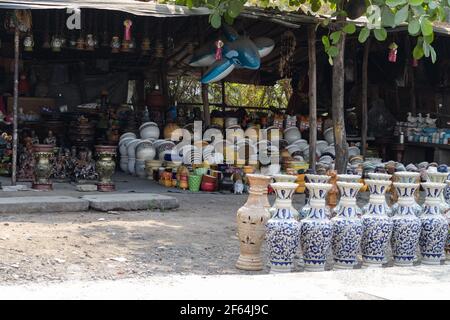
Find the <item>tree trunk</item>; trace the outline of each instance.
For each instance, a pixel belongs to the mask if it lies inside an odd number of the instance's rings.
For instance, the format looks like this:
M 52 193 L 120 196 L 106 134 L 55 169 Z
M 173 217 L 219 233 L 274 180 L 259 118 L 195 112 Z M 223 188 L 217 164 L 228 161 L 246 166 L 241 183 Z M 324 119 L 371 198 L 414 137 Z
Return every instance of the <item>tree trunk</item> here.
M 15 46 L 14 73 L 14 91 L 13 114 L 13 142 L 12 167 L 11 184 L 15 187 L 17 180 L 17 158 L 18 136 L 18 94 L 19 72 L 19 31 L 17 27 L 15 30 L 14 42 Z
M 344 62 L 345 38 L 345 33 L 343 32 L 337 45 L 339 53 L 333 60 L 332 85 L 332 114 L 334 131 L 336 160 L 335 161 L 335 169 L 340 174 L 345 173 L 348 160 L 348 145 L 346 140 L 346 136 L 344 116 Z M 338 17 L 338 21 L 342 21 L 342 17 Z
M 309 79 L 309 127 L 309 164 L 311 171 L 312 169 L 314 173 L 316 169 L 316 152 L 317 130 L 317 106 L 316 102 L 317 98 L 316 89 L 316 37 L 315 26 L 312 25 L 308 27 L 308 47 L 309 69 L 308 73 Z
M 208 127 L 210 124 L 210 112 L 209 108 L 208 89 L 209 85 L 207 84 L 202 84 L 201 87 L 202 98 L 203 104 L 203 110 L 204 116 L 203 116 L 205 123 L 205 127 Z
M 368 60 L 370 48 L 370 43 L 371 39 L 369 38 L 366 42 L 364 47 L 364 51 L 362 67 L 362 135 L 361 139 L 362 149 L 362 153 L 364 158 L 366 157 L 367 149 L 367 143 L 368 121 L 368 64 Z

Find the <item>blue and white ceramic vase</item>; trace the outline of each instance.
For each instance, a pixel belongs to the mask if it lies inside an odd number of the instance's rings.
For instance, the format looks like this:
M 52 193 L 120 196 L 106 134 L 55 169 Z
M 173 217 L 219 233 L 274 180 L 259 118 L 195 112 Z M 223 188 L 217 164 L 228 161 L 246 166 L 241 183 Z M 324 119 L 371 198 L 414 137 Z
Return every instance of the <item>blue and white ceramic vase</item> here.
M 361 219 L 357 216 L 357 209 L 356 196 L 363 185 L 362 183 L 342 182 L 336 182 L 340 192 L 340 206 L 336 216 L 331 219 L 333 230 L 332 248 L 334 256 L 334 268 L 343 269 L 350 269 L 357 264 L 357 254 L 360 247 L 361 238 L 363 232 Z
M 364 207 L 362 219 L 363 231 L 361 246 L 363 265 L 369 267 L 381 267 L 384 261 L 392 232 L 393 224 L 386 212 L 386 207 L 385 194 L 392 182 L 388 180 L 365 180 L 365 182 L 368 186 L 370 191 L 370 196 L 368 206 Z
M 449 175 L 448 173 L 444 172 L 431 172 L 429 169 L 427 172 L 427 182 L 437 183 L 441 184 L 445 184 L 448 177 Z M 443 190 L 440 196 L 440 204 L 439 202 L 440 210 L 441 214 L 445 214 L 450 209 L 450 205 L 447 202 L 445 198 Z M 444 190 L 446 187 L 446 185 L 444 185 Z
M 281 182 L 279 183 L 272 183 L 271 186 L 274 190 L 276 195 L 276 199 L 271 211 L 272 216 L 268 221 L 266 225 L 266 240 L 269 250 L 271 273 L 291 272 L 293 265 L 293 259 L 299 245 L 300 231 L 300 224 L 295 217 L 291 209 L 292 205 L 292 198 L 298 185 L 297 183 Z
M 446 259 L 449 260 L 450 260 L 450 211 L 447 211 L 447 212 L 445 215 L 446 218 L 449 226 L 449 233 L 447 239 L 446 250 L 445 248 L 446 254 Z M 446 199 L 448 204 L 450 204 L 450 180 L 447 180 L 446 183 L 447 183 L 446 192 Z
M 404 183 L 415 184 L 420 182 L 420 173 L 418 172 L 401 171 L 399 172 L 395 172 L 394 175 L 394 181 L 398 183 Z M 418 193 L 418 189 L 414 194 L 413 198 L 413 202 L 411 206 L 411 208 L 416 216 L 420 216 L 422 212 L 422 207 L 417 203 Z M 399 206 L 398 202 L 392 205 L 392 210 L 394 216 Z M 397 195 L 398 198 L 399 196 L 397 192 L 397 188 L 394 187 L 394 191 Z
M 293 183 L 297 180 L 297 176 L 296 175 L 280 174 L 276 174 L 272 176 L 275 182 L 288 182 Z M 293 205 L 291 205 L 291 210 L 294 216 L 297 220 L 300 220 L 301 219 L 298 209 L 297 211 Z
M 337 181 L 344 182 L 355 183 L 359 183 L 360 179 L 361 181 L 361 176 L 357 175 L 349 174 L 338 174 L 337 177 Z M 334 208 L 333 211 L 335 215 L 340 211 L 340 200 Z M 356 211 L 358 216 L 361 216 L 362 214 L 362 210 L 357 205 L 356 207 Z
M 423 208 L 423 212 L 420 218 L 421 222 L 421 232 L 419 242 L 419 246 L 422 257 L 422 264 L 439 265 L 445 254 L 445 247 L 447 242 L 448 230 L 448 223 L 446 218 L 441 213 L 440 209 L 442 200 L 441 197 L 443 190 L 446 185 L 441 183 L 426 182 L 428 183 L 422 183 L 426 196 Z
M 392 175 L 383 173 L 368 173 L 369 179 L 372 180 L 379 180 L 388 181 L 392 182 Z M 392 209 L 388 204 L 385 196 L 384 204 L 386 215 L 390 217 L 394 214 L 393 213 Z M 368 208 L 367 208 L 369 205 L 369 203 L 363 208 L 363 212 L 366 212 Z M 386 191 L 386 193 L 390 192 L 389 187 Z
M 393 224 L 392 241 L 391 239 L 394 265 L 399 266 L 412 266 L 415 259 L 415 255 L 421 231 L 421 220 L 416 216 L 415 209 L 415 202 L 414 195 L 420 184 L 412 183 L 404 183 L 394 182 L 394 186 L 399 197 L 397 203 L 398 205 L 394 217 L 392 217 Z
M 310 195 L 310 209 L 306 218 L 301 221 L 301 234 L 300 239 L 303 256 L 305 271 L 324 271 L 328 251 L 331 245 L 332 237 L 332 225 L 326 214 L 326 204 L 325 197 L 327 192 L 332 188 L 332 184 L 314 183 L 307 183 L 305 184 L 309 191 Z
M 324 184 L 328 183 L 331 177 L 327 175 L 306 174 L 305 175 L 306 179 L 308 183 L 319 183 Z M 310 195 L 306 203 L 301 209 L 299 213 L 300 213 L 301 220 L 302 219 L 308 216 L 309 212 L 311 208 L 310 203 L 311 196 Z M 327 217 L 330 217 L 331 213 L 329 208 L 326 205 L 325 209 Z

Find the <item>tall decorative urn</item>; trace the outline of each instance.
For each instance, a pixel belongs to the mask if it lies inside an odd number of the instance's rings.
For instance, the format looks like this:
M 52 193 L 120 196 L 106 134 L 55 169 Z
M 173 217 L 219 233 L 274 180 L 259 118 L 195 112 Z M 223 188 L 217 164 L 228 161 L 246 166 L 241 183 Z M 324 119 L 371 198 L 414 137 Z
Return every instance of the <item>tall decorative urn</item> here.
M 419 245 L 422 257 L 422 263 L 424 264 L 439 265 L 441 260 L 444 258 L 445 247 L 447 242 L 448 230 L 449 229 L 447 219 L 442 215 L 440 210 L 442 201 L 441 196 L 446 184 L 440 183 L 426 182 L 428 183 L 422 183 L 422 187 L 424 188 L 426 195 L 425 201 L 423 207 L 423 212 L 420 218 L 421 222 L 421 232 L 419 240 Z
M 357 183 L 361 180 L 361 176 L 357 175 L 349 174 L 338 174 L 337 177 L 337 181 L 340 182 Z M 336 214 L 339 212 L 340 208 L 340 201 L 338 201 L 337 205 L 336 205 L 333 210 L 335 215 Z M 356 211 L 358 216 L 361 216 L 362 214 L 362 210 L 357 205 L 356 207 Z
M 372 180 L 381 180 L 388 181 L 392 182 L 392 175 L 383 173 L 368 173 L 369 179 Z M 389 206 L 385 196 L 384 203 L 386 213 L 390 218 L 393 214 L 392 208 Z M 386 193 L 391 194 L 392 190 L 393 190 L 392 185 L 391 183 L 390 186 L 386 189 Z M 369 204 L 367 204 L 363 210 L 365 213 L 368 209 Z
M 333 227 L 333 234 L 332 247 L 335 261 L 334 268 L 343 269 L 350 269 L 357 264 L 357 256 L 363 231 L 361 219 L 358 217 L 357 212 L 356 196 L 363 185 L 362 183 L 348 182 L 342 182 L 338 181 L 337 183 L 340 193 L 339 211 L 337 211 L 337 215 L 331 219 Z
M 431 182 L 436 183 L 445 184 L 447 179 L 449 175 L 449 173 L 445 172 L 432 172 L 428 171 L 427 174 L 427 182 Z M 440 200 L 439 204 L 440 208 L 440 212 L 443 214 L 450 210 L 450 206 L 446 201 L 443 190 L 440 194 Z M 445 185 L 443 189 L 445 189 Z
M 53 154 L 54 145 L 35 144 L 32 149 L 35 160 L 34 175 L 34 180 L 32 184 L 32 188 L 38 190 L 52 190 L 52 183 L 49 179 L 52 173 L 52 166 L 50 160 Z
M 417 248 L 421 231 L 421 221 L 416 215 L 414 194 L 420 184 L 410 183 L 404 183 L 394 182 L 394 186 L 399 197 L 397 209 L 394 213 L 393 221 L 392 246 L 392 252 L 394 261 L 394 265 L 401 266 L 412 266 L 415 259 L 416 248 Z
M 318 184 L 316 183 L 327 184 L 331 178 L 330 176 L 326 175 L 306 174 L 305 175 L 305 176 L 308 182 L 309 183 Z M 307 217 L 311 208 L 310 203 L 310 201 L 311 197 L 309 197 L 306 203 L 301 209 L 299 213 L 301 218 L 303 218 Z M 331 214 L 329 209 L 325 204 L 325 209 L 327 217 Z M 328 191 L 330 189 L 327 189 L 327 193 Z
M 286 182 L 295 183 L 296 179 L 297 181 L 297 176 L 295 175 L 280 174 L 276 174 L 272 176 L 276 183 L 277 182 Z M 291 208 L 293 214 L 296 219 L 299 220 L 301 218 L 297 209 L 292 205 Z
M 307 183 L 305 184 L 309 191 L 310 195 L 309 206 L 310 204 L 310 209 L 306 218 L 301 221 L 301 246 L 303 254 L 303 258 L 305 267 L 305 271 L 324 271 L 328 251 L 331 245 L 332 237 L 332 227 L 331 222 L 328 218 L 326 212 L 326 206 L 325 197 L 327 192 L 332 188 L 332 184 L 316 183 Z
M 95 147 L 97 157 L 96 168 L 99 177 L 99 181 L 97 185 L 97 190 L 103 192 L 110 192 L 115 190 L 115 185 L 111 178 L 115 171 L 116 162 L 115 164 L 116 146 L 105 146 L 99 145 Z
M 386 204 L 385 193 L 391 184 L 391 180 L 365 180 L 365 182 L 368 186 L 370 191 L 369 205 L 364 208 L 362 217 L 363 233 L 361 243 L 362 257 L 364 266 L 371 267 L 369 266 L 381 267 L 385 258 L 387 248 L 389 244 L 392 232 L 393 224 L 386 211 Z
M 394 181 L 400 183 L 405 183 L 414 184 L 420 182 L 420 173 L 416 172 L 403 171 L 399 172 L 395 172 L 394 177 Z M 422 212 L 422 207 L 417 203 L 418 197 L 418 187 L 413 198 L 413 202 L 410 206 L 416 216 L 419 216 Z M 399 198 L 398 192 L 397 194 L 398 189 L 394 187 L 393 197 L 394 203 Z M 392 211 L 394 216 L 399 206 L 398 202 L 392 205 Z
M 250 270 L 263 270 L 263 265 L 261 255 L 261 247 L 265 234 L 265 225 L 270 217 L 266 191 L 272 177 L 256 174 L 246 174 L 250 185 L 249 194 L 247 201 L 237 212 L 238 237 L 240 242 L 240 254 L 236 264 L 237 269 Z
M 274 204 L 270 211 L 272 216 L 268 221 L 266 225 L 267 234 L 266 238 L 269 249 L 271 273 L 291 272 L 293 265 L 293 259 L 299 245 L 300 226 L 291 209 L 292 205 L 292 198 L 298 185 L 297 183 L 282 182 L 280 183 L 272 183 L 271 186 L 274 190 L 276 195 L 276 199 Z

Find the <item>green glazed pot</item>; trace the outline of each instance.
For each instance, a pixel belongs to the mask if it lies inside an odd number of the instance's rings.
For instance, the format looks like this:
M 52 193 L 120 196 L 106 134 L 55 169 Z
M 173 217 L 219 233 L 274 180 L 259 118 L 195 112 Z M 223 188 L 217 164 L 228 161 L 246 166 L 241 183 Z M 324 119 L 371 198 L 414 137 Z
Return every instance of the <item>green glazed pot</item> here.
M 188 179 L 189 185 L 189 190 L 193 192 L 198 192 L 200 188 L 202 177 L 201 175 L 195 175 L 191 174 L 190 176 L 189 174 L 189 181 Z

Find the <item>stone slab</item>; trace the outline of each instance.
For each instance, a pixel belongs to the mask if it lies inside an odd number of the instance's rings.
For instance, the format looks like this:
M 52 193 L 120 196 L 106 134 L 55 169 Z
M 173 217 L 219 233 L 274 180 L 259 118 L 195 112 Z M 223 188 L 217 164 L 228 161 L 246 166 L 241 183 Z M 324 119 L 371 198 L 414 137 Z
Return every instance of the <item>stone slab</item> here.
M 81 199 L 89 201 L 89 205 L 91 209 L 101 211 L 127 211 L 148 210 L 152 210 L 156 209 L 165 210 L 175 209 L 179 207 L 179 204 L 177 199 L 173 197 L 163 195 L 148 193 L 123 193 L 119 194 L 111 193 L 112 194 L 90 195 L 82 196 Z
M 80 184 L 76 186 L 76 190 L 80 192 L 96 192 L 97 190 L 97 185 L 91 184 Z
M 89 208 L 89 201 L 67 196 L 26 196 L 24 197 L 14 197 L 0 198 L 0 213 L 9 213 L 13 214 L 28 213 L 53 213 L 74 212 L 87 211 Z

